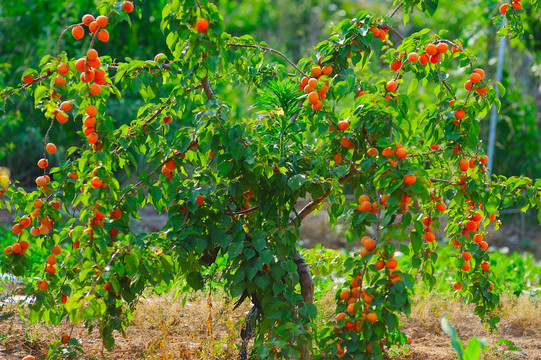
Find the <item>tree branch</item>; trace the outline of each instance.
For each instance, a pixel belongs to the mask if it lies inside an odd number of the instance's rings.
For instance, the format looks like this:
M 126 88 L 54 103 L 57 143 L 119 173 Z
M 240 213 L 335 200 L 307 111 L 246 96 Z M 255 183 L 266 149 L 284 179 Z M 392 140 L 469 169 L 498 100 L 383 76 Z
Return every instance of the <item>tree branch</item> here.
M 298 68 L 296 64 L 292 62 L 289 58 L 279 51 L 266 46 L 251 44 L 229 43 L 226 44 L 229 46 L 240 47 L 255 48 L 274 53 L 282 57 L 299 72 L 303 75 L 307 77 L 311 77 L 309 75 L 304 72 L 299 68 Z
M 394 28 L 389 25 L 390 24 L 385 23 L 381 26 L 384 28 L 385 28 L 389 29 L 392 32 L 398 37 L 401 39 L 399 40 L 404 40 L 404 36 Z

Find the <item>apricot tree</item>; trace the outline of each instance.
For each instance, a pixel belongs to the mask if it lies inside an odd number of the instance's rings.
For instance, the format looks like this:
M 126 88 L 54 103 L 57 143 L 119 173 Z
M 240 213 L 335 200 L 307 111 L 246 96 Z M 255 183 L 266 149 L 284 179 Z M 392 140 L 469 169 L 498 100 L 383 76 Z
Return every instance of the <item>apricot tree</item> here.
M 297 63 L 249 36 L 234 37 L 224 31 L 223 20 L 215 4 L 206 0 L 171 1 L 163 8 L 161 26 L 169 48 L 148 60 L 116 59 L 99 52 L 101 44 L 141 15 L 136 2 L 101 1 L 98 16 L 87 14 L 60 34 L 58 54 L 45 54 L 35 69 L 25 70 L 22 86 L 3 89 L 4 102 L 15 96 L 30 96 L 50 126 L 44 137 L 44 156 L 37 164 L 45 172 L 36 179 L 37 191 L 28 191 L 3 175 L 1 205 L 13 210 L 18 241 L 4 249 L 1 270 L 26 278 L 26 294 L 36 297 L 30 307 L 30 320 L 57 324 L 64 319 L 99 330 L 106 348 L 114 345 L 114 330 L 124 334 L 137 300 L 147 288 L 181 279 L 196 290 L 203 287 L 218 255 L 228 263 L 218 275 L 232 298 L 250 299 L 254 306 L 250 320 L 257 323 L 252 354 L 254 358 L 327 358 L 338 354 L 355 359 L 381 358 L 388 347 L 409 341 L 399 329 L 399 314 L 409 315 L 415 275 L 430 285 L 438 281 L 432 272 L 438 256 L 436 238 L 442 216 L 447 220 L 444 237 L 457 247 L 455 282 L 451 285 L 466 301 L 476 304 L 475 312 L 493 328 L 499 320 L 493 314 L 502 288 L 491 276 L 484 233 L 488 224 L 496 220 L 499 208 L 516 202 L 521 209 L 541 208 L 540 179 L 490 177 L 485 168 L 487 158 L 479 140 L 480 121 L 498 101 L 496 84 L 462 43 L 426 29 L 404 36 L 392 26 L 393 17 L 399 9 L 408 14 L 418 7 L 429 15 L 437 9 L 437 0 L 398 0 L 390 16 L 377 17 L 366 10 L 336 25 L 332 37 L 316 46 L 313 54 Z M 347 259 L 342 270 L 349 279 L 337 293 L 337 317 L 318 330 L 309 326 L 317 314 L 310 270 L 297 246 L 302 219 L 326 205 L 333 225 L 338 220 L 348 224 L 347 241 L 362 240 L 361 252 Z M 48 156 L 61 151 L 53 138 L 66 122 L 80 122 L 80 143 L 64 150 L 61 161 L 52 168 Z M 143 205 L 169 215 L 166 226 L 150 234 L 132 230 Z M 108 108 L 108 100 L 137 92 L 145 102 L 127 123 Z M 506 8 L 508 34 L 519 34 L 520 0 Z M 232 107 L 228 88 L 256 90 L 245 98 L 246 109 Z M 61 51 L 62 42 L 88 40 L 80 59 Z M 30 263 L 27 253 L 38 247 L 52 250 L 45 263 Z M 410 259 L 416 273 L 401 272 L 394 254 L 398 250 Z M 359 202 L 345 201 L 346 184 Z M 295 210 L 298 199 L 312 199 L 303 209 Z M 134 174 L 138 180 L 121 184 L 119 179 Z M 287 66 L 266 59 L 265 54 L 285 61 Z M 391 70 L 375 72 L 385 62 Z

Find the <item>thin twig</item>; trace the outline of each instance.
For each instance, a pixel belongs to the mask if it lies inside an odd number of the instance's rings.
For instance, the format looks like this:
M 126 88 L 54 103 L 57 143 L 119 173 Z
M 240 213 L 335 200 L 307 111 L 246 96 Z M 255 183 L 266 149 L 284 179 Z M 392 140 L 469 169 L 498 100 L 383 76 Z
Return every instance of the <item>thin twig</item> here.
M 389 16 L 391 19 L 394 16 L 403 5 L 403 3 L 402 3 L 396 7 Z
M 405 37 L 397 30 L 389 25 L 390 24 L 384 23 L 383 23 L 382 27 L 385 28 L 389 29 L 392 32 L 398 37 L 401 39 L 399 40 L 404 40 Z
M 299 68 L 298 68 L 296 64 L 292 62 L 289 58 L 279 51 L 266 46 L 251 44 L 229 43 L 226 44 L 229 46 L 240 47 L 255 48 L 274 53 L 282 57 L 299 72 L 303 75 L 307 77 L 309 77 L 309 75 L 304 72 Z

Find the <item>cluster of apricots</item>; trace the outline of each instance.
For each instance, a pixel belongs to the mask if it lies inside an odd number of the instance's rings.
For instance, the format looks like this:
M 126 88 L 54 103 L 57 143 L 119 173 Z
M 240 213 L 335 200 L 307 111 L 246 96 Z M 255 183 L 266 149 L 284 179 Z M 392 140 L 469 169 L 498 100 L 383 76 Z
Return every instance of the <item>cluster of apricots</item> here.
M 382 27 L 376 24 L 373 24 L 375 25 L 368 27 L 368 31 L 372 33 L 374 37 L 381 39 L 383 41 L 386 39 L 389 29 L 385 27 Z M 359 44 L 359 40 L 352 40 L 349 45 L 354 45 Z M 346 58 L 350 59 L 351 55 L 351 50 L 347 53 Z M 359 22 L 357 25 L 361 27 L 365 26 L 363 22 Z M 358 49 L 357 52 L 362 53 L 362 50 Z
M 329 82 L 328 80 L 319 79 L 323 76 L 330 76 L 333 70 L 332 66 L 328 65 L 323 67 L 316 66 L 311 69 L 311 73 L 312 77 L 308 77 L 306 76 L 302 78 L 299 86 L 299 90 L 302 91 L 308 95 L 308 101 L 311 105 L 313 110 L 316 111 L 320 110 L 323 106 L 323 100 L 325 100 L 329 87 L 328 88 Z
M 349 283 L 349 287 L 341 290 L 338 295 L 341 301 L 345 301 L 346 312 L 341 312 L 337 314 L 336 319 L 337 323 L 342 320 L 345 321 L 343 326 L 336 330 L 352 330 L 358 333 L 363 331 L 365 322 L 376 323 L 379 319 L 372 304 L 374 298 L 374 288 L 368 289 L 362 289 L 362 273 L 358 273 Z M 388 277 L 388 287 L 397 282 L 402 281 L 401 275 L 401 271 L 397 269 L 398 263 L 394 257 L 394 253 L 387 255 L 383 250 L 377 259 L 373 264 L 378 271 L 386 270 Z M 361 239 L 362 248 L 359 253 L 363 257 L 370 253 L 375 253 L 376 243 L 371 237 L 365 236 Z M 337 342 L 338 354 L 342 354 L 346 351 Z M 367 345 L 367 351 L 372 352 L 369 345 Z M 408 342 L 411 343 L 411 338 L 408 337 Z
M 359 204 L 356 210 L 361 213 L 366 212 L 372 212 L 376 214 L 377 214 L 379 210 L 378 207 L 378 203 L 377 201 L 371 202 L 370 198 L 368 195 L 362 194 L 364 195 L 359 196 L 358 202 Z M 382 195 L 380 198 L 380 202 L 381 206 L 385 207 L 389 206 L 386 204 L 389 197 L 389 195 Z
M 512 0 L 512 2 L 510 3 L 504 3 L 500 6 L 499 10 L 502 15 L 504 15 L 507 13 L 509 6 L 511 6 L 513 10 L 521 10 L 523 7 L 521 3 L 521 0 Z
M 99 40 L 104 42 L 108 42 L 109 38 L 109 34 L 107 30 L 103 29 L 108 25 L 108 20 L 107 16 L 100 15 L 96 18 L 90 14 L 85 14 L 82 19 L 82 24 L 87 26 L 92 34 L 96 34 Z M 83 26 L 77 25 L 72 28 L 72 36 L 77 40 L 81 40 L 84 36 L 85 32 Z
M 479 85 L 484 77 L 486 72 L 482 69 L 478 68 L 475 68 L 470 75 L 468 80 L 464 83 L 464 88 L 468 91 L 475 91 L 480 94 L 484 94 L 488 91 L 488 87 L 486 86 L 483 87 Z
M 12 232 L 20 237 L 20 235 L 26 228 L 31 227 L 29 231 L 30 235 L 35 237 L 48 235 L 53 228 L 53 222 L 50 216 L 51 211 L 60 210 L 61 204 L 57 201 L 53 201 L 46 203 L 41 199 L 36 199 L 33 204 L 34 210 L 30 213 L 20 218 L 12 228 Z M 51 251 L 51 255 L 46 259 L 45 272 L 50 275 L 54 275 L 56 271 L 55 267 L 56 261 L 55 257 L 61 253 L 61 249 L 58 245 L 54 245 Z M 18 241 L 12 245 L 4 249 L 5 254 L 9 256 L 13 254 L 24 256 L 26 250 L 29 246 L 29 241 Z M 44 279 L 37 283 L 40 290 L 46 290 L 48 286 L 47 281 Z
M 474 243 L 482 250 L 488 250 L 488 245 L 480 231 L 483 218 L 483 214 L 479 211 L 483 211 L 483 206 L 480 202 L 477 206 L 472 200 L 466 200 L 468 204 L 468 208 L 466 210 L 466 217 L 462 224 L 462 229 L 460 234 L 464 240 L 459 241 L 458 237 L 453 238 L 451 242 L 454 246 L 462 249 Z M 430 227 L 433 223 L 433 222 L 430 216 L 423 217 L 422 223 L 425 228 L 425 233 L 424 237 L 427 242 L 431 242 L 435 240 L 433 236 L 427 234 L 432 234 Z M 464 258 L 464 264 L 461 269 L 462 271 L 466 272 L 471 270 L 472 266 L 471 262 L 472 256 L 469 251 L 461 250 L 460 257 Z M 484 261 L 479 264 L 482 270 L 487 271 L 490 269 L 489 263 Z M 455 290 L 461 290 L 462 284 L 457 282 L 452 285 Z M 486 218 L 491 221 L 496 221 L 496 215 L 492 214 Z M 493 289 L 493 284 L 491 282 L 488 290 Z
M 441 60 L 441 56 L 448 51 L 449 47 L 447 43 L 440 41 L 440 42 L 428 44 L 426 47 L 424 52 L 420 55 L 416 52 L 412 52 L 407 55 L 407 62 L 414 63 L 418 62 L 422 65 L 427 65 L 429 62 L 433 64 L 437 64 Z M 397 71 L 402 68 L 403 64 L 402 58 L 403 60 L 404 53 L 401 53 L 395 61 L 390 64 L 390 70 Z M 385 87 L 388 92 L 393 92 L 398 88 L 398 84 L 396 79 L 391 79 L 386 83 Z M 462 51 L 461 50 L 453 46 L 453 53 Z

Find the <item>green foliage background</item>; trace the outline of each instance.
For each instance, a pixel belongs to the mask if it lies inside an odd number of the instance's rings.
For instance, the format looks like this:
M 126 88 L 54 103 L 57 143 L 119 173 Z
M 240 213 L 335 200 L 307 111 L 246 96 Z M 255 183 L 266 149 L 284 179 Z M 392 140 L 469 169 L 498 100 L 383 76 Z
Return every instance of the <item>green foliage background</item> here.
M 524 175 L 535 178 L 541 176 L 541 101 L 539 85 L 541 77 L 541 14 L 535 11 L 529 12 L 530 4 L 525 3 L 524 27 L 526 31 L 526 37 L 512 40 L 506 49 L 503 83 L 507 89 L 499 119 L 493 173 L 507 176 Z M 329 35 L 330 25 L 351 17 L 361 8 L 367 8 L 379 15 L 389 14 L 393 7 L 392 1 L 312 0 L 297 0 L 292 4 L 285 0 L 218 0 L 217 4 L 224 15 L 226 30 L 234 35 L 250 34 L 284 53 L 295 61 L 310 54 L 312 47 Z M 80 18 L 83 14 L 96 8 L 97 1 L 31 0 L 5 0 L 0 5 L 0 88 L 19 84 L 23 71 L 29 67 L 36 68 L 38 64 L 33 63 L 39 54 L 56 53 L 59 35 L 73 18 Z M 428 27 L 438 31 L 449 31 L 448 38 L 463 38 L 465 47 L 475 48 L 479 52 L 478 63 L 494 79 L 499 39 L 496 26 L 487 24 L 487 20 L 497 14 L 500 2 L 492 0 L 465 1 L 460 2 L 444 0 L 439 2 L 439 8 L 434 17 L 420 17 L 399 30 L 406 34 Z M 48 123 L 39 111 L 34 110 L 31 102 L 15 99 L 14 103 L 0 110 L 0 166 L 11 168 L 13 176 L 24 184 L 32 184 L 38 170 L 34 163 L 41 157 L 41 142 Z M 104 51 L 120 61 L 128 56 L 134 59 L 153 59 L 154 55 L 168 50 L 159 27 L 160 19 L 148 14 L 158 14 L 166 0 L 137 1 L 137 11 L 141 10 L 141 20 L 133 22 L 129 32 L 114 32 L 109 43 L 102 45 Z M 109 103 L 109 109 L 127 123 L 135 117 L 134 113 L 142 102 L 140 96 L 127 94 L 127 96 Z M 68 148 L 81 140 L 74 134 L 80 126 L 70 121 L 73 131 L 52 134 L 58 146 Z M 61 46 L 70 54 L 82 55 L 83 46 L 77 45 L 68 33 Z M 230 102 L 241 104 L 246 102 L 239 94 L 254 97 L 247 89 L 228 89 Z M 488 118 L 481 123 L 482 138 L 487 141 L 489 124 Z M 396 22 L 400 25 L 402 15 L 399 11 Z M 271 60 L 279 62 L 283 60 L 275 56 Z M 420 86 L 416 91 L 424 91 Z

